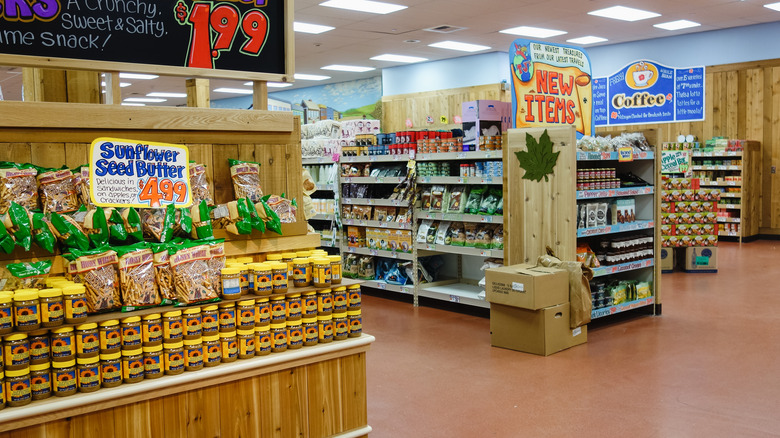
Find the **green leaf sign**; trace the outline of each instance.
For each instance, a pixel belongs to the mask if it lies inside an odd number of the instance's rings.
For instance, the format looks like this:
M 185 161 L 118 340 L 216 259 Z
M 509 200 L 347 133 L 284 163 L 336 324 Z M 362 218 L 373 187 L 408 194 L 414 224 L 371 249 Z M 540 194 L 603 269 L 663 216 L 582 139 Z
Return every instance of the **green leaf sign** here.
M 560 152 L 553 152 L 553 144 L 546 129 L 540 137 L 539 142 L 532 136 L 527 133 L 526 138 L 527 151 L 519 151 L 515 153 L 520 163 L 520 167 L 526 171 L 522 178 L 532 180 L 539 182 L 543 178 L 549 183 L 548 175 L 553 173 Z

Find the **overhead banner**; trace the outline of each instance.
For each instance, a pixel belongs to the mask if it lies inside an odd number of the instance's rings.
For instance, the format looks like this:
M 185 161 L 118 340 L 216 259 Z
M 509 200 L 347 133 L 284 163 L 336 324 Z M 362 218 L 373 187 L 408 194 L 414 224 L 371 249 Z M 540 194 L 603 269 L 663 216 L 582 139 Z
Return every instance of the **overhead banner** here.
M 704 88 L 705 80 L 704 67 L 688 67 L 678 68 L 670 67 L 648 60 L 639 60 L 629 64 L 611 76 L 593 79 L 593 115 L 596 126 L 607 126 L 632 124 L 700 121 L 704 119 Z
M 107 207 L 163 208 L 170 204 L 180 207 L 190 206 L 192 202 L 189 179 L 189 159 L 187 146 L 109 138 L 99 138 L 92 142 L 90 150 L 90 197 L 96 206 Z
M 518 39 L 513 42 L 510 48 L 510 65 L 512 73 L 512 86 L 513 124 L 515 128 L 546 127 L 574 125 L 579 137 L 593 134 L 591 66 L 589 57 L 582 49 L 571 46 Z

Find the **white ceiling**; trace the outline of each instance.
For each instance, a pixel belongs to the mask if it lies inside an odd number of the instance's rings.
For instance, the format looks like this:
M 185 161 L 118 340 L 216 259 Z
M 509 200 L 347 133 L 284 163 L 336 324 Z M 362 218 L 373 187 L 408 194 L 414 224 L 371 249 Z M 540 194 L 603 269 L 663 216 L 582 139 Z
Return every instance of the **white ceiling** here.
M 417 56 L 435 60 L 464 56 L 468 53 L 427 47 L 432 43 L 448 40 L 491 46 L 491 51 L 506 51 L 516 36 L 498 33 L 504 29 L 524 25 L 561 30 L 569 33 L 547 40 L 564 44 L 568 39 L 591 35 L 609 39 L 604 45 L 756 24 L 780 20 L 780 13 L 762 6 L 775 0 L 545 0 L 384 0 L 409 7 L 399 12 L 383 15 L 349 11 L 320 6 L 321 0 L 295 0 L 295 21 L 333 26 L 337 29 L 318 35 L 295 33 L 296 72 L 332 76 L 328 81 L 296 81 L 294 87 L 298 88 L 375 76 L 380 74 L 380 69 L 402 64 L 369 60 L 374 56 L 386 53 Z M 122 89 L 123 97 L 140 97 L 152 91 L 185 92 L 184 78 L 164 77 L 156 80 L 129 80 L 133 85 Z M 612 6 L 617 4 L 661 13 L 661 17 L 630 23 L 588 15 L 587 12 Z M 0 73 L 0 85 L 6 100 L 21 100 L 21 76 L 19 68 L 5 68 Z M 652 26 L 657 23 L 685 19 L 701 23 L 699 27 L 669 32 Z M 319 69 L 331 63 L 374 67 L 378 70 L 365 73 L 344 73 Z M 217 87 L 248 88 L 236 81 L 211 80 L 212 100 L 239 96 L 212 92 Z M 466 28 L 449 34 L 433 33 L 423 29 L 444 25 Z M 170 99 L 161 105 L 186 105 L 186 99 Z

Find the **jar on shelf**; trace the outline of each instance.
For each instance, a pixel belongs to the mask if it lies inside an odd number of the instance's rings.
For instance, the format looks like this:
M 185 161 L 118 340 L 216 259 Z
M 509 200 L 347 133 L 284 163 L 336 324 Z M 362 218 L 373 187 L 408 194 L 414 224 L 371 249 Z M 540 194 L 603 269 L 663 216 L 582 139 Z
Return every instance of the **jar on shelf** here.
M 264 263 L 257 263 L 253 265 L 254 288 L 254 295 L 265 296 L 273 294 L 273 271 L 272 264 L 266 262 Z
M 331 284 L 334 285 L 340 284 L 342 281 L 342 260 L 341 256 L 336 255 L 332 256 L 327 256 L 330 262 L 331 268 Z
M 77 358 L 98 357 L 100 350 L 100 346 L 98 328 L 96 323 L 87 323 L 76 326 L 75 336 L 76 338 L 76 352 Z
M 339 313 L 342 312 L 347 311 L 348 303 L 348 297 L 347 290 L 346 286 L 337 286 L 332 289 L 333 301 L 333 312 Z
M 231 332 L 220 332 L 220 339 L 222 354 L 222 363 L 228 363 L 236 361 L 238 357 L 237 334 L 235 330 Z
M 64 322 L 65 317 L 62 293 L 61 289 L 57 288 L 52 288 L 48 289 L 44 289 L 39 292 L 39 299 L 41 307 L 41 325 L 45 328 L 51 328 L 61 326 Z
M 236 311 L 234 303 L 230 302 L 231 303 L 220 303 L 218 306 L 219 310 L 218 310 L 219 332 L 228 332 L 236 330 Z
M 281 261 L 287 264 L 287 268 L 288 270 L 287 275 L 288 283 L 288 287 L 292 285 L 294 274 L 293 268 L 294 264 L 294 260 L 297 255 L 293 252 L 288 252 L 286 253 L 282 253 L 282 259 Z
M 251 329 L 247 329 L 243 330 L 241 329 L 237 330 L 238 355 L 238 359 L 247 359 L 251 358 L 255 356 L 255 350 L 256 346 L 255 339 L 255 332 L 254 325 Z
M 39 331 L 29 333 L 30 355 L 30 364 L 33 365 L 51 362 L 51 345 L 48 330 L 41 330 Z
M 270 297 L 271 317 L 271 323 L 283 323 L 286 321 L 287 307 L 286 299 L 285 295 L 279 294 L 281 295 L 275 295 Z
M 301 348 L 303 345 L 303 336 L 302 321 L 300 319 L 292 321 L 286 321 L 287 329 L 287 339 L 288 349 L 292 350 Z
M 76 363 L 75 358 L 67 361 L 56 361 L 52 362 L 52 388 L 54 396 L 62 397 L 74 395 L 77 391 L 77 376 Z
M 312 259 L 313 267 L 312 271 L 313 285 L 316 287 L 331 287 L 331 266 L 329 258 L 323 257 L 321 258 Z
M 122 350 L 122 363 L 123 383 L 136 383 L 142 381 L 145 376 L 145 370 L 143 352 L 142 348 L 140 346 L 133 349 Z
M 99 344 L 100 354 L 116 353 L 120 351 L 122 338 L 119 320 L 115 319 L 100 322 L 98 330 Z
M 204 361 L 203 344 L 201 338 L 195 338 L 191 339 L 185 339 L 183 342 L 184 346 L 185 368 L 186 371 L 196 371 L 202 369 L 204 366 Z
M 218 305 L 209 305 L 202 308 L 201 312 L 202 330 L 202 336 L 218 335 L 219 330 L 218 309 Z
M 332 342 L 334 333 L 333 328 L 332 314 L 328 314 L 326 315 L 317 315 L 318 327 L 318 343 L 322 344 Z
M 41 325 L 40 304 L 38 292 L 36 289 L 20 289 L 15 292 L 14 297 L 14 324 L 17 330 L 22 331 L 32 331 L 40 329 Z
M 141 328 L 142 340 L 143 346 L 153 346 L 162 345 L 163 339 L 163 330 L 162 317 L 160 313 L 152 313 L 154 314 L 145 315 L 142 319 Z
M 141 328 L 141 319 L 138 315 L 124 318 L 120 322 L 120 327 L 122 335 L 122 339 L 121 346 L 123 350 L 136 350 L 141 351 L 140 349 L 142 345 Z
M 291 293 L 286 296 L 286 320 L 299 320 L 302 316 L 302 301 L 300 293 Z
M 82 392 L 87 393 L 99 390 L 101 386 L 101 382 L 99 358 L 98 356 L 91 357 L 77 358 L 77 384 L 78 392 Z
M 353 338 L 361 336 L 362 332 L 362 310 L 351 310 L 347 312 L 347 314 L 349 327 L 348 332 L 348 337 Z
M 331 289 L 322 289 L 317 291 L 318 314 L 331 314 L 333 309 L 333 299 Z
M 5 370 L 18 370 L 28 368 L 30 364 L 30 345 L 28 335 L 25 333 L 13 333 L 13 334 L 5 336 L 3 340 L 3 354 L 5 361 Z
M 302 317 L 316 317 L 318 312 L 317 307 L 317 292 L 314 290 L 310 291 L 302 292 Z
M 13 331 L 13 292 L 3 293 L 0 292 L 0 334 L 7 334 Z
M 264 326 L 270 324 L 271 318 L 271 308 L 269 298 L 265 297 L 262 297 L 255 300 L 256 302 L 256 313 L 255 326 Z
M 59 327 L 61 328 L 52 329 L 50 337 L 51 343 L 51 351 L 53 361 L 68 361 L 75 360 L 76 352 L 75 332 L 73 327 Z M 6 353 L 6 362 L 10 361 Z
M 286 323 L 271 323 L 271 336 L 272 342 L 271 351 L 275 353 L 282 352 L 287 350 L 287 328 Z
M 198 306 L 194 308 L 188 308 L 183 311 L 183 339 L 200 339 L 202 335 L 202 319 L 201 310 Z
M 359 284 L 355 284 L 347 287 L 348 299 L 348 310 L 357 310 L 361 308 L 362 301 L 361 288 Z
M 297 257 L 293 261 L 293 283 L 295 287 L 305 287 L 311 285 L 311 280 L 310 263 L 308 258 Z
M 113 353 L 100 354 L 100 360 L 102 387 L 105 388 L 115 387 L 121 385 L 123 376 L 122 375 L 122 367 L 121 352 L 115 352 Z
M 213 335 L 203 336 L 204 366 L 209 367 L 215 366 L 221 363 L 222 352 L 220 340 L 218 333 Z
M 282 293 L 286 293 L 288 290 L 288 269 L 287 264 L 279 261 L 271 264 L 272 272 L 272 293 L 277 294 Z
M 3 370 L 0 370 L 0 410 L 4 409 L 6 406 L 6 401 L 5 382 L 4 384 L 5 378 L 5 374 Z
M 163 351 L 164 373 L 167 375 L 177 375 L 183 373 L 185 369 L 184 345 L 182 340 L 171 342 L 165 342 L 163 345 Z
M 236 304 L 237 324 L 237 328 L 243 330 L 253 330 L 256 324 L 256 303 L 254 299 L 238 301 Z
M 72 324 L 79 324 L 84 322 L 87 320 L 88 314 L 87 313 L 88 309 L 86 297 L 86 286 L 79 284 L 67 284 L 61 288 L 63 296 L 63 300 L 65 308 L 65 323 Z
M 7 396 L 6 401 L 6 405 L 10 407 L 17 407 L 29 404 L 32 400 L 32 395 L 30 375 L 30 370 L 28 366 L 20 369 L 8 370 L 5 371 L 4 387 L 4 392 Z
M 222 298 L 227 300 L 240 298 L 241 294 L 241 269 L 237 267 L 226 267 L 221 269 Z
M 318 344 L 318 324 L 316 316 L 314 317 L 303 318 L 302 330 L 303 332 L 303 346 L 312 346 Z
M 164 343 L 181 341 L 183 338 L 183 323 L 181 310 L 176 310 L 162 313 L 163 339 Z
M 333 313 L 333 340 L 344 340 L 348 338 L 349 330 L 349 324 L 346 311 L 343 313 Z
M 268 325 L 255 327 L 255 356 L 263 356 L 269 354 L 271 350 L 272 343 L 271 334 L 270 322 Z
M 162 344 L 157 344 L 143 347 L 144 365 L 144 379 L 153 379 L 161 377 L 164 373 L 163 366 L 163 349 Z
M 50 362 L 43 363 L 35 364 L 30 366 L 30 376 L 32 400 L 41 400 L 51 397 L 52 393 L 51 366 Z

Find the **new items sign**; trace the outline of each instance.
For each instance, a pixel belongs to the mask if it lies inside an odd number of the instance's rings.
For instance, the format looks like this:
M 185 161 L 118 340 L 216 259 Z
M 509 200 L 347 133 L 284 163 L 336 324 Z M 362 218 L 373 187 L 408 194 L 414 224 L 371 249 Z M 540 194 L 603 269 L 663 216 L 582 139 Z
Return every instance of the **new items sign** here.
M 108 138 L 98 138 L 92 144 L 90 151 L 90 196 L 95 205 L 106 207 L 162 208 L 172 203 L 177 207 L 187 207 L 192 203 L 189 179 L 189 164 L 188 150 L 185 146 L 168 144 Z
M 693 121 L 704 120 L 704 67 L 692 67 L 678 68 L 668 67 L 649 60 L 640 60 L 630 64 L 611 76 L 593 79 L 593 115 L 596 126 Z
M 582 49 L 571 46 L 538 42 L 522 39 L 513 42 L 510 48 L 510 64 L 512 75 L 512 85 L 513 127 L 520 128 L 574 125 L 579 137 L 593 134 L 591 68 L 590 59 Z

